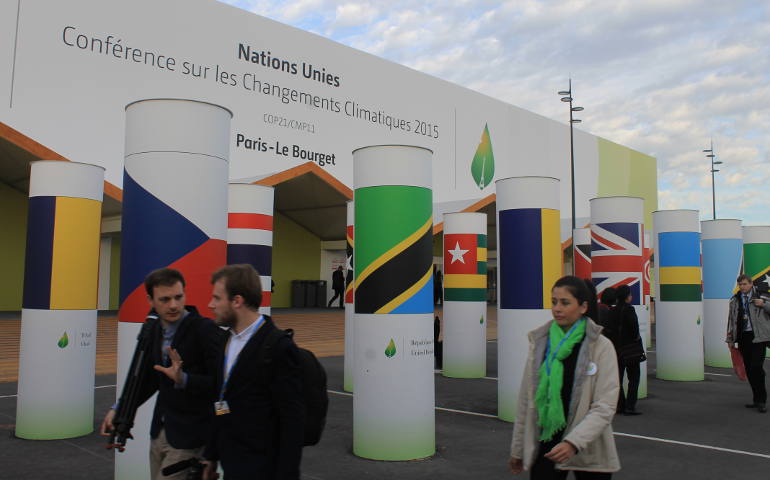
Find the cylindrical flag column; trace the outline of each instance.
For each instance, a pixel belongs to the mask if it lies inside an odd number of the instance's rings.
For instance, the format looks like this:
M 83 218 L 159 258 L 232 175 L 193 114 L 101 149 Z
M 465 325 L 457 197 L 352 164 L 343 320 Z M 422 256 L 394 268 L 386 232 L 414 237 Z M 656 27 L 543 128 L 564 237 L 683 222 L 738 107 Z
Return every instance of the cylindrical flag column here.
M 227 264 L 251 264 L 260 275 L 262 291 L 262 300 L 259 313 L 270 315 L 271 311 L 271 287 L 274 191 L 273 187 L 250 184 L 230 184 L 228 188 Z
M 770 296 L 770 259 L 770 226 L 748 226 L 743 228 L 743 239 L 744 273 L 752 277 L 756 289 L 759 294 L 765 297 Z M 766 355 L 770 358 L 770 350 Z
M 574 275 L 580 278 L 587 279 L 592 279 L 591 240 L 591 233 L 590 228 L 580 228 L 573 231 L 573 255 Z
M 432 255 L 432 151 L 423 148 L 406 146 L 372 146 L 354 151 L 355 219 L 354 223 L 355 255 L 355 300 L 356 365 L 354 371 L 353 451 L 356 456 L 380 460 L 406 460 L 426 457 L 435 453 L 435 426 Z
M 703 311 L 704 359 L 707 366 L 727 368 L 732 367 L 731 355 L 725 340 L 725 332 L 728 315 L 729 301 L 736 286 L 736 280 L 741 268 L 743 239 L 740 220 L 726 219 L 701 221 L 702 241 L 703 284 Z
M 146 275 L 157 268 L 168 267 L 180 270 L 186 279 L 186 304 L 196 306 L 203 314 L 211 297 L 210 275 L 227 261 L 227 197 L 230 122 L 232 114 L 221 106 L 188 100 L 159 99 L 135 102 L 126 106 L 126 147 L 124 165 L 119 324 L 118 329 L 118 399 L 135 349 L 137 335 L 148 311 L 148 306 L 143 282 Z M 132 433 L 135 439 L 128 444 L 125 452 L 116 454 L 116 479 L 145 479 L 149 477 L 147 454 L 149 446 L 149 426 L 154 403 L 152 398 L 138 410 Z
M 701 258 L 698 210 L 666 210 L 653 212 L 655 239 L 657 295 L 656 310 L 656 350 L 657 356 L 656 377 L 664 380 L 697 381 L 704 379 L 704 367 L 702 309 Z
M 356 365 L 355 356 L 355 340 L 354 319 L 355 315 L 354 306 L 354 272 L 353 268 L 354 242 L 354 201 L 348 201 L 346 207 L 347 218 L 346 225 L 346 274 L 345 305 L 345 316 L 344 333 L 345 337 L 344 346 L 344 356 L 343 389 L 349 392 L 353 392 L 353 369 Z
M 15 436 L 26 439 L 46 440 L 69 438 L 86 435 L 93 431 L 95 355 L 100 228 L 104 175 L 103 167 L 86 164 L 61 161 L 37 161 L 31 165 L 25 271 L 21 328 L 16 424 Z
M 592 276 L 599 297 L 607 287 L 617 288 L 623 284 L 630 288 L 632 296 L 631 304 L 634 308 L 638 319 L 640 336 L 646 351 L 646 332 L 649 327 L 649 312 L 644 304 L 643 258 L 644 238 L 644 200 L 637 197 L 606 197 L 590 199 L 592 249 L 591 253 L 592 267 Z M 647 396 L 646 362 L 641 362 L 640 367 L 640 381 L 638 393 L 639 399 Z
M 487 214 L 462 212 L 444 214 L 444 267 L 443 288 L 444 298 L 443 313 L 444 319 L 443 342 L 443 375 L 448 377 L 463 378 L 480 378 L 486 375 L 486 323 L 487 249 Z
M 649 230 L 645 230 L 644 235 L 642 266 L 643 282 L 643 297 L 647 312 L 647 327 L 645 339 L 645 344 L 648 348 L 651 344 L 651 323 L 650 319 L 651 313 L 651 263 L 653 252 L 653 247 Z
M 496 181 L 498 272 L 499 299 L 498 306 L 498 418 L 512 423 L 516 418 L 519 389 L 524 372 L 528 348 L 528 333 L 551 319 L 551 292 L 553 285 L 562 275 L 561 256 L 559 198 L 559 179 L 547 177 L 513 177 Z

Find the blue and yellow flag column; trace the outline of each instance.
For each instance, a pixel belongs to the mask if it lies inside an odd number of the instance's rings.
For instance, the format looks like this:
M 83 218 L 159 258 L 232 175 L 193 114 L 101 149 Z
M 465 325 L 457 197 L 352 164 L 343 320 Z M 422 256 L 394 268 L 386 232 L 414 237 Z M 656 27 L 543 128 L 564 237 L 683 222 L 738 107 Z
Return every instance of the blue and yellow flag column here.
M 480 378 L 486 376 L 487 280 L 487 215 L 483 213 L 460 212 L 444 214 L 443 265 L 443 285 L 444 289 L 443 320 L 443 375 L 447 377 L 462 378 Z
M 496 181 L 497 208 L 498 296 L 498 418 L 511 422 L 515 421 L 519 389 L 524 372 L 528 348 L 528 332 L 544 324 L 551 319 L 551 288 L 562 274 L 560 232 L 559 191 L 559 179 L 547 177 L 513 177 Z
M 432 257 L 432 152 L 424 148 L 405 146 L 373 146 L 353 151 L 355 193 L 354 232 L 355 246 L 354 271 L 355 347 L 353 421 L 353 451 L 356 456 L 379 460 L 408 460 L 427 457 L 435 454 L 435 422 Z
M 704 380 L 703 306 L 702 301 L 701 255 L 699 214 L 697 210 L 666 210 L 653 212 L 654 235 L 656 262 L 656 352 L 657 356 L 656 377 L 663 380 L 686 381 Z
M 60 161 L 39 161 L 32 164 L 31 172 L 18 386 L 16 436 L 26 439 L 46 440 L 69 438 L 86 435 L 93 432 L 95 355 L 100 228 L 104 175 L 104 168 L 94 165 Z
M 702 241 L 703 285 L 703 321 L 704 343 L 704 361 L 707 366 L 726 368 L 732 368 L 731 356 L 725 342 L 725 330 L 729 307 L 729 301 L 736 287 L 736 279 L 741 271 L 743 238 L 741 224 L 741 220 L 729 219 L 701 221 Z

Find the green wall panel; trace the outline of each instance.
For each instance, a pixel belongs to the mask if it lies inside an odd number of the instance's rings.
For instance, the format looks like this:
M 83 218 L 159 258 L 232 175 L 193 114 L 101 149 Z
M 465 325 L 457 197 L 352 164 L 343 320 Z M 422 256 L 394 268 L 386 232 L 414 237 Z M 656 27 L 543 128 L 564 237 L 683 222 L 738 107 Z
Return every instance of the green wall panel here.
M 274 232 L 272 258 L 273 264 L 272 271 L 275 284 L 272 300 L 272 307 L 279 308 L 289 307 L 291 303 L 291 280 L 317 280 L 320 276 L 321 250 L 321 239 L 286 217 L 276 212 L 274 219 Z
M 2 234 L 0 234 L 0 263 L 3 272 L 0 276 L 0 311 L 12 311 L 21 309 L 22 302 L 24 271 L 28 201 L 27 195 L 12 188 L 6 184 L 0 182 L 0 225 L 2 225 Z

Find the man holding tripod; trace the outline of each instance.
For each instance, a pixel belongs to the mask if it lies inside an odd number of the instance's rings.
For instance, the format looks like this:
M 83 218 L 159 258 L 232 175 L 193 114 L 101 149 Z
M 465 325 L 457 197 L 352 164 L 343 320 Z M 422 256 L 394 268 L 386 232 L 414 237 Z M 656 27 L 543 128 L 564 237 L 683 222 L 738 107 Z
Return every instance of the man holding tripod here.
M 147 401 L 154 393 L 158 392 L 151 425 L 150 466 L 151 480 L 185 479 L 187 472 L 183 471 L 170 476 L 162 476 L 161 469 L 193 457 L 201 457 L 204 446 L 210 435 L 213 416 L 212 404 L 215 398 L 215 372 L 226 338 L 224 334 L 210 319 L 202 317 L 194 306 L 185 306 L 185 280 L 178 270 L 163 268 L 151 272 L 144 282 L 151 311 L 139 335 L 138 344 L 147 345 L 147 356 L 141 364 L 142 380 L 132 395 L 128 396 L 125 387 L 120 401 L 130 398 L 135 399 L 135 408 Z M 102 435 L 109 436 L 116 428 L 116 422 L 127 420 L 116 415 L 117 404 L 106 413 L 100 429 Z

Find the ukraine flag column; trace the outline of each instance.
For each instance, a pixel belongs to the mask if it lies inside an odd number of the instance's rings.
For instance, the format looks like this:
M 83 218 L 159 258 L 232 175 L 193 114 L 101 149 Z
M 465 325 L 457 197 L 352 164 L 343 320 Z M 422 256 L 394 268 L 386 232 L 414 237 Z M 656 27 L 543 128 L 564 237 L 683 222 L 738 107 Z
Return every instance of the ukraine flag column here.
M 657 356 L 656 377 L 664 380 L 687 381 L 704 380 L 704 357 L 700 233 L 698 210 L 667 210 L 653 212 L 655 240 L 657 292 L 656 311 L 656 350 Z
M 498 284 L 499 291 L 498 314 L 498 418 L 511 422 L 515 421 L 518 396 L 528 350 L 528 333 L 552 318 L 551 311 L 551 287 L 562 275 L 561 258 L 559 204 L 559 179 L 547 177 L 513 177 L 496 181 L 497 209 Z
M 97 290 L 101 211 L 103 195 L 104 169 L 94 165 L 61 161 L 39 161 L 32 164 L 30 177 L 28 223 L 21 331 L 16 427 L 15 435 L 25 439 L 48 440 L 83 436 L 93 431 Z
M 355 217 L 354 226 L 355 252 L 354 265 L 355 351 L 354 380 L 353 451 L 356 456 L 380 460 L 408 460 L 426 457 L 435 453 L 435 425 L 432 258 L 432 151 L 418 147 L 388 145 L 362 148 L 353 152 Z

